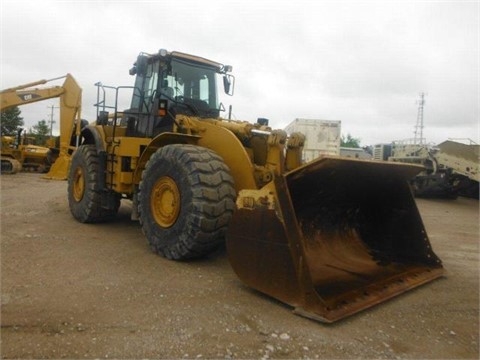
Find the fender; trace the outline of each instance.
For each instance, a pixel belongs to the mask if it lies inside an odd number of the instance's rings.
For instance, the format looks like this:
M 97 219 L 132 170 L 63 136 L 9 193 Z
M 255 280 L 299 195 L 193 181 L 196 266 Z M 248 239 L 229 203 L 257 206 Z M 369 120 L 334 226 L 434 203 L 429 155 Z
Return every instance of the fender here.
M 83 128 L 81 132 L 81 138 L 83 138 L 82 144 L 93 144 L 96 146 L 97 152 L 99 155 L 101 152 L 105 152 L 104 142 L 98 128 L 92 125 L 88 125 Z
M 149 158 L 159 147 L 171 144 L 190 144 L 204 147 L 214 151 L 223 158 L 225 164 L 229 167 L 235 182 L 235 188 L 237 192 L 243 189 L 257 189 L 254 177 L 254 168 L 245 149 L 238 138 L 229 130 L 223 127 L 207 122 L 198 122 L 199 135 L 191 135 L 175 133 L 164 133 L 160 134 L 151 141 L 142 154 L 139 160 L 138 165 L 134 173 L 133 180 L 134 184 L 139 184 L 142 173 Z
M 160 134 L 154 138 L 148 145 L 145 150 L 141 155 L 138 161 L 138 163 L 133 175 L 133 184 L 139 184 L 144 168 L 150 157 L 157 149 L 166 145 L 175 144 L 192 144 L 194 145 L 198 143 L 200 136 L 183 134 L 166 132 Z
M 88 125 L 83 128 L 81 132 L 81 138 L 83 138 L 83 141 L 81 141 L 81 144 L 94 144 L 96 148 L 97 153 L 99 157 L 99 174 L 98 183 L 101 188 L 100 190 L 104 191 L 108 190 L 106 186 L 106 164 L 107 156 L 104 145 L 104 142 L 98 128 L 92 125 Z

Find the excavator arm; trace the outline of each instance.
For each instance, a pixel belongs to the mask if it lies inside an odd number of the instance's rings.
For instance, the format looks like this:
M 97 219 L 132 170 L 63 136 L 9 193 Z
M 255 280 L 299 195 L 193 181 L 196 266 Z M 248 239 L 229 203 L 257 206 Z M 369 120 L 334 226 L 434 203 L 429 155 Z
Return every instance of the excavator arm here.
M 0 111 L 3 111 L 15 106 L 23 105 L 61 96 L 65 91 L 64 87 L 58 86 L 47 88 L 26 89 L 33 86 L 46 84 L 46 83 L 57 79 L 52 79 L 50 80 L 42 80 L 7 89 L 0 91 L 1 100 Z
M 67 174 L 70 162 L 70 156 L 76 146 L 71 144 L 73 134 L 79 137 L 80 133 L 81 113 L 81 100 L 82 90 L 74 78 L 70 73 L 64 76 L 47 80 L 41 80 L 10 88 L 0 91 L 1 104 L 0 105 L 0 112 L 15 106 L 19 106 L 58 97 L 60 101 L 60 145 L 59 156 L 47 174 L 45 178 L 63 180 L 67 178 Z M 63 85 L 43 88 L 31 88 L 38 85 L 44 85 L 52 81 L 61 79 L 65 78 Z

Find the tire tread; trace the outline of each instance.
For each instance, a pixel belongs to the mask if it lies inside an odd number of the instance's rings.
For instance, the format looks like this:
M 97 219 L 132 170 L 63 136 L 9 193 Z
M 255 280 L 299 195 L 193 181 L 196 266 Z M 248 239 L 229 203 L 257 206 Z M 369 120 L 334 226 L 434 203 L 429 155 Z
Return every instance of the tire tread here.
M 219 155 L 208 149 L 199 146 L 175 144 L 166 146 L 158 150 L 150 158 L 143 173 L 139 189 L 139 210 L 142 229 L 147 238 L 153 251 L 168 258 L 179 260 L 191 258 L 196 258 L 206 255 L 223 243 L 228 224 L 233 212 L 236 197 L 233 179 L 227 166 Z M 147 209 L 149 200 L 145 184 L 153 180 L 147 179 L 153 172 L 153 168 L 163 161 L 173 161 L 183 169 L 191 187 L 191 210 L 185 223 L 185 229 L 182 229 L 176 240 L 168 239 L 162 239 L 162 234 L 156 234 L 146 216 L 141 214 Z

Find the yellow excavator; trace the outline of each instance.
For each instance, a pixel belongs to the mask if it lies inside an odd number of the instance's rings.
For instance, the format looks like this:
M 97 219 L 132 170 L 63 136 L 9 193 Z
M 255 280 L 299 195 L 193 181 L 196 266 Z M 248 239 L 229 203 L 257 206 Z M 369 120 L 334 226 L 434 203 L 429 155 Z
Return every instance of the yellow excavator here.
M 34 138 L 22 134 L 23 129 L 19 128 L 16 136 L 1 136 L 1 146 L 0 151 L 2 163 L 1 174 L 14 174 L 22 169 L 25 171 L 47 172 L 51 165 L 55 160 L 54 155 L 48 147 L 34 145 Z
M 22 170 L 22 162 L 23 155 L 22 150 L 17 148 L 17 137 L 4 135 L 6 136 L 1 136 L 1 146 L 0 150 L 1 168 L 1 174 L 14 174 Z
M 14 173 L 21 170 L 22 166 L 27 167 L 32 166 L 28 159 L 33 159 L 33 165 L 49 165 L 49 170 L 45 177 L 51 179 L 66 180 L 68 172 L 71 154 L 76 147 L 82 124 L 80 117 L 81 111 L 81 98 L 82 90 L 72 75 L 68 74 L 62 77 L 46 80 L 40 80 L 0 91 L 0 112 L 15 106 L 19 106 L 58 97 L 60 101 L 60 141 L 59 148 L 48 148 L 22 144 L 18 140 L 15 144 L 6 138 L 2 140 L 1 159 L 2 173 Z M 40 88 L 33 88 L 34 86 L 43 85 L 59 79 L 65 79 L 63 85 Z M 52 151 L 54 156 L 50 158 Z
M 440 277 L 444 272 L 441 260 L 434 254 L 407 181 L 423 168 L 413 165 L 326 156 L 305 164 L 301 160 L 304 136 L 298 133 L 288 135 L 283 131 L 270 128 L 265 118 L 253 123 L 220 118 L 224 106 L 219 101 L 219 83 L 227 95 L 233 95 L 234 83 L 231 67 L 193 55 L 162 50 L 154 54 L 140 53 L 129 74 L 136 76 L 133 88 L 98 85 L 97 120 L 81 130 L 79 145 L 72 157 L 68 180 L 68 203 L 73 217 L 83 223 L 105 222 L 114 218 L 123 198 L 133 201 L 132 218 L 138 219 L 152 251 L 169 259 L 182 260 L 205 256 L 225 242 L 229 261 L 240 279 L 251 287 L 292 306 L 297 314 L 325 322 L 334 322 Z M 118 111 L 119 94 L 127 90 L 132 92 L 130 109 Z M 113 90 L 115 103 L 109 106 L 104 95 Z

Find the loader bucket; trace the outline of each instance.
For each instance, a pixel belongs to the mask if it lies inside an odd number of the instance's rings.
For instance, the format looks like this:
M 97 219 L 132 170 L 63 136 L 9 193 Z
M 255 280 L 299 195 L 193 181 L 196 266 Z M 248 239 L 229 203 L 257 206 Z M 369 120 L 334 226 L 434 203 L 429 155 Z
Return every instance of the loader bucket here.
M 444 271 L 440 260 L 432 250 L 424 226 L 407 182 L 423 168 L 405 164 L 330 157 L 316 160 L 275 179 L 273 183 L 259 190 L 241 190 L 237 199 L 237 208 L 230 223 L 227 238 L 227 251 L 232 267 L 240 279 L 249 286 L 294 307 L 297 314 L 324 322 L 334 322 L 384 301 L 443 275 Z

